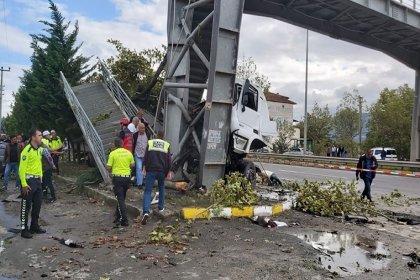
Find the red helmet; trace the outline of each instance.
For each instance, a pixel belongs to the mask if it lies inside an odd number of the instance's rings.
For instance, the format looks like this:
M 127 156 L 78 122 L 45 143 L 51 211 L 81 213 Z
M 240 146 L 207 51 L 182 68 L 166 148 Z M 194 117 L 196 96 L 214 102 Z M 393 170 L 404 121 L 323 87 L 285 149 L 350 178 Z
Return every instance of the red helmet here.
M 125 117 L 120 120 L 120 125 L 126 125 L 126 127 L 129 123 L 129 122 L 128 118 Z

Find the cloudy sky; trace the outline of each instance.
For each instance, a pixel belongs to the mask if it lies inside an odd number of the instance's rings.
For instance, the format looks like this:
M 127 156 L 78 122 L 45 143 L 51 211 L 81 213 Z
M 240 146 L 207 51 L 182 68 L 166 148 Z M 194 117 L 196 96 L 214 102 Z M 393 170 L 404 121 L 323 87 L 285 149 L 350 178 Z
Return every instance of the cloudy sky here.
M 414 71 L 395 60 L 381 53 L 321 35 L 310 31 L 309 40 L 309 68 L 308 107 L 310 111 L 315 101 L 322 105 L 328 105 L 334 111 L 344 92 L 357 89 L 370 105 L 377 99 L 381 90 L 386 87 L 395 88 L 405 83 L 412 87 L 414 86 Z M 82 49 L 83 54 L 97 56 L 104 59 L 116 53 L 106 40 L 110 38 L 120 40 L 124 45 L 137 50 L 159 46 L 166 43 L 166 24 L 167 0 L 56 0 L 55 2 L 67 20 L 79 22 L 80 29 L 79 40 L 84 43 Z M 269 77 L 272 85 L 271 91 L 281 93 L 297 103 L 294 112 L 294 118 L 300 120 L 303 115 L 304 102 L 305 50 L 306 30 L 277 20 L 252 16 L 244 15 L 242 26 L 239 55 L 253 58 L 258 67 L 258 71 Z M 0 66 L 11 67 L 11 72 L 4 73 L 3 117 L 7 114 L 13 101 L 12 93 L 18 91 L 22 70 L 30 68 L 30 35 L 42 32 L 43 25 L 37 22 L 49 18 L 48 0 L 0 0 Z

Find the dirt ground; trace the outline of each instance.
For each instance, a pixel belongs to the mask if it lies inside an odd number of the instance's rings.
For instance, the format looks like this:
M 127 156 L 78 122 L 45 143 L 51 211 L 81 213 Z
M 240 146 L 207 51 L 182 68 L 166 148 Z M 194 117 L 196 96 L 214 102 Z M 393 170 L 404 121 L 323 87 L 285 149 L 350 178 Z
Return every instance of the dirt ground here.
M 58 185 L 58 200 L 53 204 L 44 204 L 41 212 L 42 224 L 47 230 L 47 234 L 37 235 L 31 240 L 22 239 L 19 235 L 6 240 L 4 245 L 5 249 L 0 255 L 0 278 L 5 277 L 13 279 L 204 279 L 325 279 L 339 277 L 320 266 L 320 253 L 311 245 L 300 239 L 295 235 L 322 232 L 347 233 L 371 240 L 382 242 L 389 251 L 389 264 L 383 269 L 360 272 L 345 279 L 417 279 L 420 274 L 420 267 L 412 269 L 407 266 L 409 258 L 403 255 L 411 252 L 420 246 L 419 226 L 397 225 L 378 218 L 376 224 L 362 225 L 342 223 L 341 219 L 323 218 L 291 210 L 282 213 L 276 220 L 285 222 L 291 226 L 271 229 L 252 224 L 248 219 L 216 220 L 198 220 L 192 223 L 181 220 L 176 215 L 161 221 L 154 217 L 148 225 L 143 226 L 131 217 L 129 228 L 113 228 L 113 209 L 79 193 L 65 193 L 70 186 Z M 16 218 L 16 228 L 18 228 L 19 202 L 4 203 L 5 213 L 1 214 Z M 151 244 L 151 237 L 158 235 L 164 227 L 173 235 L 162 235 L 175 242 L 169 244 Z M 51 236 L 73 240 L 85 248 L 70 248 L 51 238 Z M 10 189 L 8 193 L 0 193 L 1 201 L 15 191 Z

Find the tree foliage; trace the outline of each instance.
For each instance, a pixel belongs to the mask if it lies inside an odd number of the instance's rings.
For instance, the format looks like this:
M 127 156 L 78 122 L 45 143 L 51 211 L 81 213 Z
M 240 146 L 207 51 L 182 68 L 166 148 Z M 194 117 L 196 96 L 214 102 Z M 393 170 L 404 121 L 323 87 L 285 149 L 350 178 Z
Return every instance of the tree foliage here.
M 131 97 L 132 97 L 140 90 L 146 87 L 149 82 L 153 79 L 154 74 L 154 70 L 157 66 L 164 58 L 166 51 L 166 46 L 162 46 L 160 49 L 156 48 L 143 50 L 139 52 L 126 47 L 118 40 L 109 39 L 108 42 L 114 46 L 117 51 L 117 55 L 109 58 L 106 61 L 112 73 L 126 93 Z M 151 112 L 155 112 L 156 107 L 160 91 L 163 84 L 164 75 L 162 72 L 156 84 L 148 95 L 139 99 L 139 106 Z
M 292 124 L 284 120 L 282 123 L 278 132 L 278 136 L 274 142 L 273 145 L 273 151 L 277 153 L 283 153 L 287 151 L 290 146 L 291 140 L 292 142 L 292 137 L 294 136 L 295 128 Z
M 307 125 L 308 129 L 307 134 L 308 139 L 313 141 L 313 149 L 314 154 L 320 155 L 324 153 L 326 146 L 329 142 L 332 128 L 332 116 L 327 105 L 323 108 L 320 107 L 316 101 L 311 112 L 307 114 Z M 301 130 L 302 134 L 304 130 L 304 121 L 301 121 L 298 126 Z
M 410 153 L 411 129 L 415 91 L 406 84 L 395 89 L 390 89 L 386 88 L 382 90 L 378 101 L 371 106 L 369 110 L 370 114 L 370 118 L 368 124 L 368 130 L 367 139 L 365 144 L 367 148 L 370 148 L 378 146 L 392 147 L 396 149 L 399 158 L 405 159 L 409 159 Z
M 361 122 L 359 111 L 359 103 L 361 103 L 362 107 L 365 102 L 363 98 L 359 96 L 358 91 L 353 89 L 353 93 L 347 92 L 345 93 L 343 98 L 338 107 L 335 115 L 333 119 L 333 126 L 335 135 L 335 139 L 338 144 L 344 146 L 347 151 L 348 151 L 350 156 L 356 156 L 358 153 L 358 147 L 354 139 L 354 138 L 360 134 L 359 125 Z
M 88 65 L 89 58 L 83 56 L 79 54 L 81 45 L 76 43 L 79 30 L 77 21 L 71 30 L 70 22 L 66 22 L 56 5 L 51 1 L 49 1 L 51 13 L 51 21 L 40 21 L 44 26 L 44 33 L 41 34 L 31 35 L 32 39 L 31 46 L 33 53 L 31 57 L 31 68 L 24 71 L 23 77 L 21 77 L 21 85 L 15 96 L 15 102 L 13 106 L 11 115 L 6 118 L 6 129 L 9 134 L 18 133 L 24 133 L 28 131 L 30 127 L 36 126 L 42 129 L 55 129 L 59 134 L 74 137 L 80 136 L 80 130 L 77 125 L 74 115 L 66 99 L 60 79 L 60 70 L 65 75 L 70 85 L 74 86 L 78 84 L 91 70 Z
M 252 58 L 253 57 L 246 57 L 244 56 L 238 63 L 236 73 L 237 77 L 244 80 L 248 79 L 253 83 L 254 83 L 263 89 L 265 94 L 269 91 L 271 84 L 267 76 L 258 72 L 257 70 L 257 66 L 255 62 Z

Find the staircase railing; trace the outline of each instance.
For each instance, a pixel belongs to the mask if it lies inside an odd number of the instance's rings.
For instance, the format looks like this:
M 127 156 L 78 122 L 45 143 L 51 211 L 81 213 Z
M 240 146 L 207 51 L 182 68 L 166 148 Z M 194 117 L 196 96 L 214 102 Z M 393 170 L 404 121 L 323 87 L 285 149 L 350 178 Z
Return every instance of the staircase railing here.
M 98 134 L 78 100 L 71 87 L 68 83 L 63 73 L 60 70 L 60 75 L 63 82 L 65 95 L 76 118 L 88 144 L 90 151 L 93 156 L 104 181 L 109 184 L 110 178 L 108 171 L 106 169 L 106 156 L 102 142 Z
M 101 67 L 104 85 L 109 89 L 114 100 L 120 108 L 121 110 L 127 117 L 132 116 L 136 116 L 139 110 L 129 97 L 121 87 L 114 77 L 111 72 L 108 68 L 105 62 L 98 58 L 99 63 Z M 148 127 L 149 131 L 152 135 L 156 135 L 156 132 L 149 125 Z M 151 118 L 155 118 L 150 115 L 148 121 L 151 125 Z M 144 115 L 147 115 L 146 111 Z

